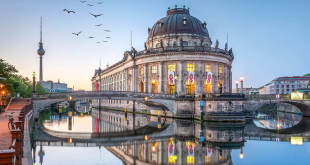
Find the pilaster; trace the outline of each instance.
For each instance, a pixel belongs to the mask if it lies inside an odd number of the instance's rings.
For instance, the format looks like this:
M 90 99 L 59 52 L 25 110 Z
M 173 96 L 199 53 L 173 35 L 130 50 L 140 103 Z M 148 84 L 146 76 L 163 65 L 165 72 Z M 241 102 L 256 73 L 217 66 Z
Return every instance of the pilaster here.
M 219 70 L 219 66 L 217 62 L 214 62 L 213 66 L 212 64 L 212 72 L 213 70 L 212 78 L 213 82 L 212 83 L 212 89 L 213 93 L 218 93 L 218 80 L 219 76 L 218 78 L 219 74 L 218 72 Z
M 144 68 L 143 72 L 144 70 L 144 92 L 149 92 L 149 88 L 148 90 L 149 86 L 148 83 L 149 85 L 148 79 L 149 81 L 149 75 L 148 71 L 149 65 L 148 63 L 145 63 Z
M 164 78 L 163 77 L 164 73 L 163 70 L 164 72 L 163 65 L 163 61 L 160 61 L 159 64 L 158 72 L 159 76 L 158 87 L 158 93 L 162 93 L 161 94 L 165 91 L 163 89 L 164 83 Z

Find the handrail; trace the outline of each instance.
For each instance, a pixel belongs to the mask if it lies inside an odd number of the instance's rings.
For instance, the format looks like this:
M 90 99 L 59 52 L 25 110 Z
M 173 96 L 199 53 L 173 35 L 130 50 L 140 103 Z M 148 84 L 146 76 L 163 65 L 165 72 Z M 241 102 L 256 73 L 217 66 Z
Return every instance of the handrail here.
M 10 105 L 13 98 L 12 96 L 8 104 L 7 103 L 7 108 L 6 106 L 5 111 L 8 110 L 9 106 Z

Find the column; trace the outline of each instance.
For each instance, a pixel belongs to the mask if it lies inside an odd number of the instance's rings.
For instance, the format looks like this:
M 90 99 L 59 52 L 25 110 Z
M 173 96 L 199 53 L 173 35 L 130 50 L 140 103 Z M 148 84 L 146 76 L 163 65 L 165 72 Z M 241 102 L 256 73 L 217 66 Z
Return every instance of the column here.
M 212 82 L 213 80 L 212 85 L 212 89 L 213 93 L 218 93 L 218 74 L 219 66 L 217 62 L 214 62 L 213 66 L 212 64 L 212 72 L 213 70 L 212 78 Z
M 227 91 L 227 67 L 224 63 L 223 68 L 223 90 L 222 88 L 223 92 L 223 93 L 227 93 L 226 89 Z
M 167 94 L 167 82 L 168 78 L 166 76 L 168 72 L 168 65 L 167 64 L 165 65 L 164 63 L 162 69 L 163 67 L 163 91 L 164 89 L 163 93 L 166 94 Z
M 127 91 L 128 91 L 128 83 L 127 79 L 128 73 L 128 68 L 125 69 L 124 83 L 124 90 Z
M 184 61 L 183 60 L 179 61 L 179 62 L 176 67 L 177 67 L 177 88 L 176 90 L 178 94 L 185 94 L 185 82 L 186 80 L 184 78 Z
M 148 63 L 145 63 L 143 71 L 144 73 L 144 92 L 148 93 L 149 92 L 148 87 L 149 89 L 149 84 L 148 79 L 149 81 L 149 75 L 148 71 L 149 65 Z
M 159 64 L 158 72 L 159 76 L 158 85 L 158 93 L 159 93 L 163 94 L 164 90 L 163 91 L 164 81 L 163 74 L 164 76 L 163 69 L 164 71 L 163 66 L 163 61 L 160 61 Z

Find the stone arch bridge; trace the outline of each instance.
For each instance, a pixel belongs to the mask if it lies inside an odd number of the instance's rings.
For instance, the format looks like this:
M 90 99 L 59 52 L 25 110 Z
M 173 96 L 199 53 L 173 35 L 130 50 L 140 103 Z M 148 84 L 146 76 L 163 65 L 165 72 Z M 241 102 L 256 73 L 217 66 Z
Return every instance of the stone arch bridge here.
M 157 94 L 153 94 L 138 92 L 115 91 L 103 91 L 101 92 L 77 92 L 59 93 L 37 94 L 33 94 L 32 98 L 34 111 L 34 117 L 38 117 L 39 113 L 47 106 L 58 102 L 67 101 L 70 96 L 72 97 L 72 101 L 82 100 L 95 99 L 99 99 L 122 100 L 130 100 L 140 102 L 146 105 L 151 109 L 156 110 L 163 110 L 168 113 L 175 114 L 174 101 L 174 95 Z M 145 97 L 149 98 L 146 102 Z

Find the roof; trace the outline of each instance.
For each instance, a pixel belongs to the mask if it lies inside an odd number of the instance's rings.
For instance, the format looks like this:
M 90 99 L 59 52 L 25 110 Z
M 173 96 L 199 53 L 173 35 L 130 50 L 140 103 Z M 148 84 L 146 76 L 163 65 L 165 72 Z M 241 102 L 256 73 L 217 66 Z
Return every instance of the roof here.
M 206 23 L 203 23 L 198 19 L 190 15 L 189 10 L 181 8 L 175 8 L 167 11 L 167 15 L 156 22 L 153 26 L 149 31 L 149 34 L 148 39 L 149 39 L 156 36 L 169 34 L 186 33 L 195 34 L 204 36 L 209 37 L 209 35 L 208 31 L 206 27 Z M 183 20 L 186 20 L 186 25 L 183 24 Z

